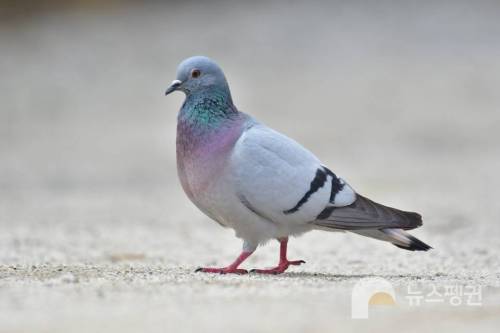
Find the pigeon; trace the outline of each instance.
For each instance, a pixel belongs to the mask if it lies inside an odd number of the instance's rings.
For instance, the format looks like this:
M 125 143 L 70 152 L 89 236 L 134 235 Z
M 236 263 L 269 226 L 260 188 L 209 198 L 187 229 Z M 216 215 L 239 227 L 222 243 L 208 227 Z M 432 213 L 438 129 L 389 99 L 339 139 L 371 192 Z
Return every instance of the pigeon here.
M 426 251 L 432 248 L 407 232 L 422 225 L 421 214 L 400 210 L 379 204 L 359 194 L 345 181 L 326 166 L 311 152 L 292 139 L 268 127 L 246 113 L 239 111 L 233 103 L 228 83 L 222 69 L 210 58 L 203 56 L 193 56 L 182 61 L 177 69 L 176 78 L 167 89 L 165 95 L 179 90 L 186 95 L 177 117 L 176 153 L 178 174 L 183 190 L 189 198 L 204 214 L 224 227 L 233 229 L 236 236 L 243 241 L 242 251 L 233 263 L 224 267 L 198 267 L 197 272 L 245 274 L 249 272 L 239 267 L 259 246 L 273 239 L 280 241 L 279 263 L 276 267 L 264 269 L 254 269 L 250 272 L 266 274 L 281 274 L 291 266 L 303 264 L 304 260 L 289 260 L 287 256 L 288 238 L 313 230 L 336 231 L 347 231 L 391 243 L 399 248 L 412 251 Z

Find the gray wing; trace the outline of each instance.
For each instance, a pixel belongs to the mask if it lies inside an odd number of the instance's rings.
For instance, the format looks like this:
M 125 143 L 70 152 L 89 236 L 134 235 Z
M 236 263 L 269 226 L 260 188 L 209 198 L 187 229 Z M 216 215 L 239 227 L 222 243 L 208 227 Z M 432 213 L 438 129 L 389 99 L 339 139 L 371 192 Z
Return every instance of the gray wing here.
M 416 228 L 422 225 L 422 217 L 417 213 L 404 211 L 382 205 L 360 195 L 356 193 L 356 200 L 350 205 L 343 207 L 328 207 L 319 214 L 317 220 L 312 223 L 323 228 L 350 230 L 375 229 L 398 228 L 407 230 Z
M 236 145 L 231 158 L 232 169 L 234 173 L 237 195 L 246 207 L 262 217 L 278 223 L 310 223 L 322 228 L 348 230 L 379 229 L 390 228 L 413 229 L 423 224 L 420 214 L 399 210 L 376 203 L 358 194 L 344 181 L 323 165 L 313 154 L 293 140 L 261 124 L 255 123 L 242 134 Z
M 334 207 L 345 206 L 354 202 L 355 194 L 350 186 L 323 165 L 313 154 L 293 140 L 263 125 L 257 123 L 246 130 L 235 145 L 231 158 L 231 164 L 234 175 L 237 195 L 242 203 L 255 213 L 267 219 L 277 223 L 291 223 L 302 224 L 314 222 L 320 213 L 330 206 Z

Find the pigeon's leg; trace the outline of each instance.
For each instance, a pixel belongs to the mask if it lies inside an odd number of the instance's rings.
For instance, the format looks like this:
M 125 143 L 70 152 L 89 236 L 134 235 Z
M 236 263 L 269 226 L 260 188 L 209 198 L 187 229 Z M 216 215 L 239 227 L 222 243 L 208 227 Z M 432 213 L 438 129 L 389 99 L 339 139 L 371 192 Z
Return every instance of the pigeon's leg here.
M 288 237 L 278 239 L 280 243 L 280 258 L 278 266 L 273 268 L 265 269 L 252 269 L 251 272 L 259 273 L 264 274 L 278 274 L 282 273 L 287 270 L 290 265 L 300 265 L 306 262 L 303 260 L 297 260 L 291 261 L 287 259 L 287 249 Z
M 220 268 L 203 268 L 201 267 L 195 270 L 195 272 L 218 273 L 223 274 L 229 273 L 238 274 L 248 274 L 247 270 L 243 269 L 239 269 L 238 266 L 245 260 L 255 251 L 251 251 L 243 250 L 237 259 L 230 265 L 226 267 Z

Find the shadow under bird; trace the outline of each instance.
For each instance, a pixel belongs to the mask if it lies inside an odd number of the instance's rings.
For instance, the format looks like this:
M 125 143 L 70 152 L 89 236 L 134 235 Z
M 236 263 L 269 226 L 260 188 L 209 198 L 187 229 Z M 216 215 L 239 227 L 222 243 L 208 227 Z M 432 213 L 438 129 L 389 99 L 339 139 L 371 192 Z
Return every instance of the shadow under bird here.
M 406 232 L 422 225 L 422 218 L 418 213 L 404 211 L 378 204 L 355 192 L 351 186 L 329 169 L 312 153 L 290 138 L 266 126 L 250 116 L 238 110 L 233 103 L 229 87 L 223 71 L 213 60 L 203 56 L 195 56 L 184 60 L 177 69 L 177 77 L 167 89 L 166 95 L 176 91 L 184 92 L 186 97 L 178 115 L 177 134 L 177 165 L 179 178 L 185 192 L 192 202 L 205 214 L 223 226 L 234 229 L 236 236 L 243 240 L 243 249 L 238 258 L 228 266 L 219 268 L 200 268 L 196 271 L 212 273 L 232 273 L 243 274 L 248 272 L 239 268 L 240 264 L 252 254 L 258 246 L 271 239 L 277 239 L 280 243 L 279 263 L 275 268 L 251 270 L 258 273 L 275 274 L 284 272 L 289 266 L 303 264 L 302 260 L 287 260 L 287 244 L 289 236 L 296 236 L 311 230 L 346 231 L 389 242 L 402 249 L 414 251 L 428 251 L 431 247 Z

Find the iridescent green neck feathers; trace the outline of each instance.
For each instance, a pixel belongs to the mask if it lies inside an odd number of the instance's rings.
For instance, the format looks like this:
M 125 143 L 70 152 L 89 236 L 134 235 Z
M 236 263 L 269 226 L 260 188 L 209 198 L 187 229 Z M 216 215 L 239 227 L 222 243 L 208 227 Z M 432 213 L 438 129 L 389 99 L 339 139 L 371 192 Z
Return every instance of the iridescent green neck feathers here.
M 228 89 L 216 89 L 212 88 L 205 91 L 199 91 L 195 94 L 188 94 L 179 114 L 179 121 L 194 127 L 211 128 L 219 126 L 224 120 L 233 118 L 237 111 L 232 102 L 231 96 Z

